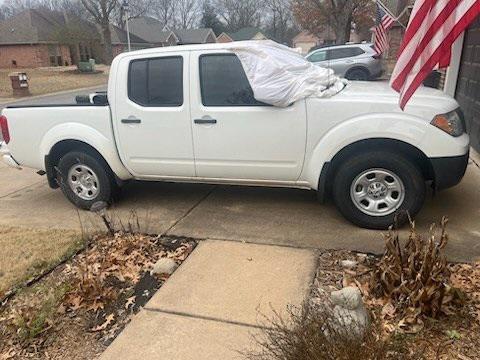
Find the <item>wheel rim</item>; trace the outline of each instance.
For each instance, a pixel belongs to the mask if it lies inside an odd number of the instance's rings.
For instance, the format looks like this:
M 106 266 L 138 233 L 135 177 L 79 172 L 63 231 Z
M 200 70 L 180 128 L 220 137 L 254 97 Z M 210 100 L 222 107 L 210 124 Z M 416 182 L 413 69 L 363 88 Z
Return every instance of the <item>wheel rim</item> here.
M 357 208 L 364 213 L 371 216 L 386 216 L 396 211 L 403 203 L 405 196 L 405 188 L 403 182 L 396 174 L 389 170 L 378 168 L 366 170 L 357 176 L 353 181 L 350 190 L 351 199 Z
M 68 176 L 68 183 L 70 188 L 75 194 L 75 195 L 84 200 L 91 200 L 97 197 L 100 190 L 100 186 L 97 175 L 95 173 L 91 168 L 83 164 L 76 164 L 69 169 Z

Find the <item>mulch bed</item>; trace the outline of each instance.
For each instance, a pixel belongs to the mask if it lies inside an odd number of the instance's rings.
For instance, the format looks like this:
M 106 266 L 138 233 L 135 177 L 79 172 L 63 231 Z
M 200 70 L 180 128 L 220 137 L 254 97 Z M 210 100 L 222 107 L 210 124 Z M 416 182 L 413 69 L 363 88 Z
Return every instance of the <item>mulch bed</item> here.
M 113 235 L 99 235 L 92 238 L 85 246 L 85 250 L 55 269 L 36 283 L 22 290 L 0 307 L 0 359 L 23 359 L 27 358 L 44 359 L 92 359 L 102 353 L 105 349 L 122 330 L 136 312 L 149 300 L 168 278 L 169 274 L 151 274 L 151 268 L 161 258 L 170 258 L 180 265 L 197 245 L 193 239 L 117 232 Z

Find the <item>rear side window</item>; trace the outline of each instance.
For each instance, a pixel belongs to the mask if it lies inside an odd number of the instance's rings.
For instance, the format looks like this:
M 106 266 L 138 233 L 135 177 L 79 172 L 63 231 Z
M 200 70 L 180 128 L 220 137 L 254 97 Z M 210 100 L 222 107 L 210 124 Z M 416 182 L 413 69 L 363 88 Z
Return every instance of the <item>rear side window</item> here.
M 342 48 L 329 50 L 329 57 L 328 55 L 329 60 L 331 60 L 345 58 L 356 56 L 363 54 L 364 52 L 361 48 L 357 47 L 350 47 L 348 48 Z
M 200 56 L 200 77 L 202 101 L 203 105 L 208 106 L 261 106 L 265 104 L 256 100 L 240 61 L 236 55 L 232 54 L 213 54 L 211 55 L 204 55 Z
M 317 51 L 309 56 L 308 59 L 311 62 L 318 62 L 327 60 L 326 54 L 328 53 L 325 51 Z
M 135 60 L 130 63 L 128 85 L 128 95 L 131 100 L 140 105 L 145 106 L 156 106 L 160 107 L 179 106 L 183 104 L 183 57 L 162 57 L 164 58 L 145 59 Z

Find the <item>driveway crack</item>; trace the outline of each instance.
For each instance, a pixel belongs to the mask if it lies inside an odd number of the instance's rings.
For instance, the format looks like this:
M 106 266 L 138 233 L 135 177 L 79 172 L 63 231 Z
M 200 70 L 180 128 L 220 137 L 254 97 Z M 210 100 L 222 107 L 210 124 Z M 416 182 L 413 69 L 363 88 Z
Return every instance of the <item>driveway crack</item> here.
M 266 326 L 257 325 L 246 323 L 238 321 L 219 318 L 210 316 L 200 315 L 193 314 L 179 311 L 166 310 L 149 308 L 145 307 L 144 310 L 147 311 L 167 314 L 185 317 L 197 319 L 217 322 L 227 324 L 238 326 L 248 327 L 258 329 L 272 329 Z
M 179 218 L 166 230 L 163 232 L 162 236 L 167 234 L 179 223 L 184 219 L 196 208 L 204 201 L 216 190 L 218 186 L 216 185 L 215 185 L 202 197 L 191 207 Z

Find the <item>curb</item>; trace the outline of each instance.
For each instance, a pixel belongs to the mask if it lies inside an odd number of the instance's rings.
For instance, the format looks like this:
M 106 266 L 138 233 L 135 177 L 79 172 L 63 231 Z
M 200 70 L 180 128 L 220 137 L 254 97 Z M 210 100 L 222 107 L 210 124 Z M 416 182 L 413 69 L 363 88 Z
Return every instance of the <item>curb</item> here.
M 19 102 L 31 100 L 39 99 L 52 96 L 63 95 L 67 94 L 72 93 L 89 90 L 93 90 L 98 88 L 107 86 L 107 84 L 103 84 L 105 85 L 99 85 L 88 87 L 73 89 L 50 93 L 32 96 L 17 99 L 3 103 L 0 103 L 0 106 L 4 106 L 12 104 Z

